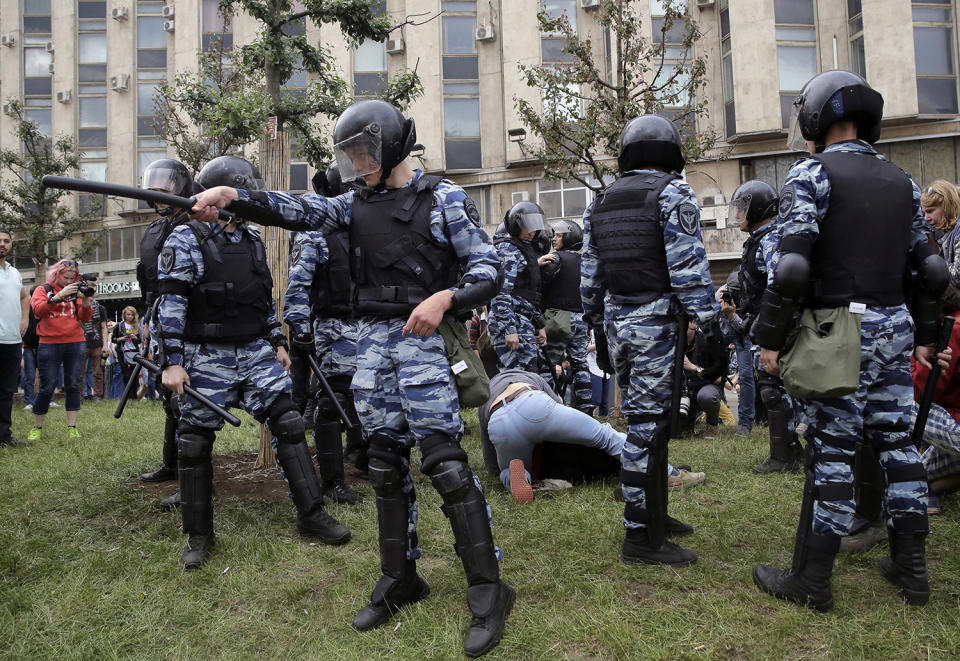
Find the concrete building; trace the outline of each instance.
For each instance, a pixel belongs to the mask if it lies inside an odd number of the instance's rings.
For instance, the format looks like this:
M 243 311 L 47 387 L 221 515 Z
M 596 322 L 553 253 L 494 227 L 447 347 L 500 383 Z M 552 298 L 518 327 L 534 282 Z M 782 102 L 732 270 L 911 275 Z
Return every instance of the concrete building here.
M 726 224 L 726 203 L 741 181 L 758 177 L 779 188 L 795 155 L 786 149 L 786 131 L 791 103 L 803 82 L 819 71 L 842 67 L 860 72 L 886 98 L 885 123 L 878 149 L 924 185 L 938 178 L 959 181 L 956 0 L 689 0 L 689 13 L 704 33 L 694 50 L 708 59 L 708 83 L 703 92 L 710 111 L 697 128 L 718 133 L 722 140 L 706 159 L 688 163 L 686 174 L 703 206 L 704 236 L 716 280 L 724 278 L 738 258 L 744 235 Z M 562 39 L 538 31 L 536 0 L 386 0 L 383 7 L 397 24 L 414 16 L 385 43 L 365 43 L 353 50 L 336 29 L 296 26 L 311 42 L 327 44 L 357 95 L 376 89 L 386 77 L 407 68 L 417 68 L 426 92 L 411 108 L 424 149 L 412 163 L 448 176 L 468 189 L 488 227 L 494 227 L 512 204 L 521 199 L 537 200 L 551 218 L 578 218 L 594 194 L 579 183 L 547 180 L 510 131 L 522 127 L 514 102 L 518 97 L 539 104 L 539 92 L 524 85 L 518 66 L 563 61 Z M 49 131 L 75 135 L 85 151 L 82 176 L 135 186 L 146 164 L 169 153 L 151 127 L 155 85 L 197 65 L 197 54 L 223 29 L 214 0 L 4 0 L 0 5 L 0 99 L 23 98 L 28 116 Z M 132 201 L 110 201 L 98 231 L 106 233 L 98 251 L 86 257 L 84 270 L 101 272 L 102 299 L 112 308 L 135 298 L 136 245 L 153 212 Z M 549 0 L 544 3 L 550 12 L 565 12 L 579 34 L 592 40 L 603 70 L 614 62 L 597 19 L 598 0 Z M 257 26 L 248 16 L 234 18 L 226 40 L 236 45 L 251 41 Z M 663 10 L 660 0 L 638 0 L 634 4 L 652 33 Z M 295 158 L 289 175 L 292 190 L 307 191 L 312 169 Z M 10 117 L 0 114 L 0 147 L 15 148 Z M 300 74 L 287 85 L 304 86 L 307 76 Z

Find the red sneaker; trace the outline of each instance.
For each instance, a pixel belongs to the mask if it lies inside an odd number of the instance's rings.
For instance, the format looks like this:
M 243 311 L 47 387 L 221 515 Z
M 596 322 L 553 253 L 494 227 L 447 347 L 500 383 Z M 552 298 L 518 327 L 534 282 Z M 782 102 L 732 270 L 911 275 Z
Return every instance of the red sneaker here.
M 528 480 L 522 459 L 515 459 L 510 462 L 509 469 L 511 489 L 510 490 L 515 501 L 520 504 L 531 505 L 533 501 L 533 490 Z

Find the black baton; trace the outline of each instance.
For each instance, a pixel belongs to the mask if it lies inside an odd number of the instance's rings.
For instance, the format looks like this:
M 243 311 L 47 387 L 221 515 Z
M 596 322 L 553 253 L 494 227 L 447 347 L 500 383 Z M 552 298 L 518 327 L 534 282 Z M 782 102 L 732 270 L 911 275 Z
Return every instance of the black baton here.
M 344 427 L 348 430 L 353 430 L 353 425 L 346 413 L 340 404 L 334 392 L 326 379 L 322 373 L 314 355 L 310 350 L 306 352 L 309 365 L 318 378 L 318 381 L 328 397 L 332 402 L 336 410 L 338 415 L 344 423 Z
M 42 185 L 46 187 L 135 199 L 154 203 L 158 203 L 190 211 L 196 202 L 196 198 L 186 198 L 166 193 L 130 186 L 51 175 L 44 175 L 41 180 Z M 219 219 L 225 221 L 236 221 L 235 214 L 219 208 Z
M 923 434 L 936 389 L 936 385 L 942 370 L 938 358 L 939 353 L 945 350 L 949 342 L 956 319 L 953 317 L 945 316 L 942 322 L 939 335 L 935 347 L 930 371 L 918 406 L 918 410 L 911 438 L 912 442 L 918 446 L 922 440 Z
M 188 384 L 184 383 L 183 388 L 185 393 L 195 398 L 202 404 L 221 417 L 227 422 L 236 427 L 241 426 L 241 420 L 222 407 L 217 404 Z M 138 355 L 133 358 L 139 365 L 155 374 L 160 374 L 162 371 L 160 367 L 143 356 Z

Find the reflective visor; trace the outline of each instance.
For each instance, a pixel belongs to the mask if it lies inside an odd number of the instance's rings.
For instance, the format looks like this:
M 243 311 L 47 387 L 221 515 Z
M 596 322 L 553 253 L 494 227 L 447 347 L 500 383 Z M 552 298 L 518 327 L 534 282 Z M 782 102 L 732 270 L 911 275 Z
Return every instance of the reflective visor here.
M 162 167 L 148 168 L 144 173 L 141 188 L 164 192 L 176 195 L 182 190 L 186 182 L 182 172 L 171 168 Z
M 365 130 L 346 139 L 334 145 L 334 150 L 342 181 L 348 182 L 376 172 L 381 168 L 382 158 L 382 148 L 380 132 L 369 132 Z
M 521 231 L 542 230 L 546 227 L 543 214 L 537 213 L 523 213 L 520 217 L 520 223 Z
M 747 194 L 731 201 L 728 206 L 728 212 L 727 219 L 728 223 L 734 223 L 739 224 L 747 216 L 752 198 L 752 194 Z
M 793 151 L 804 152 L 808 152 L 806 142 L 802 134 L 799 123 L 799 114 L 802 104 L 802 100 L 799 96 L 798 99 L 794 102 L 791 113 L 791 117 L 787 142 L 787 147 Z

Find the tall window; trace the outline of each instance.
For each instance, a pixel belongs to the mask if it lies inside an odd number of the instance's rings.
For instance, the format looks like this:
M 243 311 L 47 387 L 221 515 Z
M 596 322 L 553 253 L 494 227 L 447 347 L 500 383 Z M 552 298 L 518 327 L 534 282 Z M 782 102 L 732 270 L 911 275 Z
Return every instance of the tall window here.
M 549 219 L 563 218 L 580 219 L 592 197 L 589 189 L 578 182 L 574 181 L 567 182 L 556 179 L 544 179 L 537 182 L 537 196 L 539 205 L 543 208 L 545 217 Z
M 387 79 L 387 67 L 385 43 L 367 39 L 357 47 L 354 53 L 353 77 L 354 81 L 354 92 L 356 96 L 378 95 Z
M 106 181 L 107 171 L 107 133 L 106 60 L 107 56 L 106 37 L 106 2 L 81 0 L 78 4 L 77 67 L 77 83 L 78 143 L 83 151 L 81 169 L 83 178 L 98 181 Z M 78 199 L 80 212 L 85 213 L 90 209 L 91 195 L 80 195 Z
M 862 0 L 847 0 L 848 25 L 848 29 L 850 44 L 850 70 L 855 73 L 866 79 L 866 66 L 864 44 L 862 10 Z
M 445 11 L 442 18 L 443 78 L 444 96 L 443 103 L 446 170 L 473 169 L 480 168 L 482 164 L 480 133 L 480 111 L 478 58 L 475 41 L 476 15 L 476 1 L 442 1 L 441 6 Z
M 816 33 L 813 0 L 775 0 L 775 13 L 780 99 L 782 126 L 786 129 L 789 125 L 793 102 L 805 83 L 817 73 Z
M 155 113 L 154 100 L 157 88 L 166 78 L 167 46 L 167 34 L 163 28 L 164 19 L 161 14 L 163 6 L 161 2 L 140 0 L 137 4 L 137 71 L 136 94 L 138 165 L 138 181 L 142 180 L 143 171 L 152 162 L 166 157 L 166 143 L 156 136 L 156 130 L 153 123 Z M 150 208 L 146 203 L 140 202 L 140 208 Z
M 689 105 L 689 75 L 685 73 L 676 73 L 687 57 L 687 52 L 683 45 L 685 34 L 685 22 L 681 19 L 674 19 L 667 29 L 666 7 L 668 3 L 663 0 L 651 0 L 651 18 L 652 38 L 655 43 L 663 42 L 664 60 L 659 79 L 665 81 L 675 79 L 664 91 L 664 110 L 660 113 L 672 121 L 684 109 Z
M 51 82 L 52 78 L 51 66 L 53 61 L 51 53 L 45 47 L 50 40 L 51 30 L 51 17 L 50 0 L 24 0 L 23 9 L 23 89 L 25 97 L 45 97 L 45 111 L 38 110 L 41 104 L 36 100 L 32 103 L 26 100 L 28 118 L 41 124 L 48 134 L 51 128 L 50 107 Z
M 570 63 L 574 59 L 572 54 L 562 51 L 567 42 L 566 38 L 559 34 L 545 33 L 541 35 L 541 56 L 543 63 Z M 556 18 L 565 15 L 573 31 L 577 31 L 577 0 L 544 0 L 542 4 L 549 17 Z
M 919 110 L 920 114 L 954 114 L 958 112 L 956 72 L 953 43 L 954 42 L 950 0 L 913 0 L 912 7 Z
M 722 87 L 724 106 L 725 134 L 728 138 L 736 134 L 734 79 L 732 61 L 732 52 L 730 31 L 729 0 L 720 0 L 719 11 L 721 46 Z
M 202 47 L 205 52 L 217 48 L 226 52 L 232 50 L 233 41 L 232 22 L 229 16 L 225 16 L 219 12 L 219 0 L 202 0 Z

